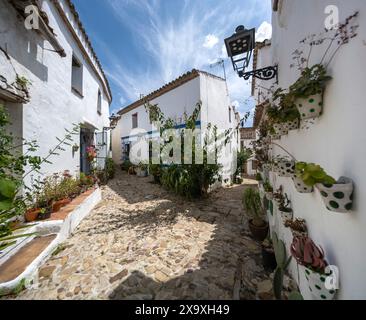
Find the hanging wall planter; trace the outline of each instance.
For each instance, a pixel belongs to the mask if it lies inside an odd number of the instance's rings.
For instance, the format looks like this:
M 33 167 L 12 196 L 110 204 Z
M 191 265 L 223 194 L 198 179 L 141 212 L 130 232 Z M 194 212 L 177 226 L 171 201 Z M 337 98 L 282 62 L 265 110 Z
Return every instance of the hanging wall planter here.
M 288 134 L 288 130 L 287 132 L 285 125 L 282 123 L 275 123 L 274 125 L 273 123 L 273 128 L 275 131 L 276 135 L 281 136 L 286 135 Z
M 319 190 L 324 203 L 329 211 L 337 212 L 342 213 L 347 213 L 352 210 L 353 202 L 353 197 L 354 185 L 352 180 L 345 177 L 341 177 L 336 184 L 327 186 L 323 184 L 317 184 L 316 187 Z
M 292 178 L 294 185 L 296 189 L 299 193 L 312 193 L 314 189 L 314 188 L 307 185 L 304 182 L 296 173 Z
M 277 172 L 280 177 L 293 177 L 295 173 L 295 161 L 278 161 L 277 164 L 277 168 L 278 166 Z
M 325 287 L 326 279 L 329 276 L 331 276 L 331 274 L 327 275 L 316 272 L 309 268 L 300 265 L 300 269 L 303 273 L 304 271 L 305 276 L 311 296 L 312 296 L 313 300 L 333 300 L 336 292 L 335 290 L 330 290 Z
M 283 123 L 284 129 L 288 131 L 295 130 L 299 129 L 300 123 L 301 122 L 297 119 L 296 119 L 292 121 L 290 121 Z
M 313 95 L 306 98 L 297 98 L 295 102 L 295 104 L 300 114 L 302 120 L 316 118 L 320 116 L 322 112 L 323 108 L 323 96 L 322 92 L 317 94 Z

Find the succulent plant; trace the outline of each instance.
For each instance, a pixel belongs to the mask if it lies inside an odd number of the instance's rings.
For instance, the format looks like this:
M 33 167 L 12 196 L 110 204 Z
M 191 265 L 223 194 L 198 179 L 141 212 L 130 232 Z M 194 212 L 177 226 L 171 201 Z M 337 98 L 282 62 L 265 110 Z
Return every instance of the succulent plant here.
M 263 185 L 263 187 L 266 193 L 267 192 L 273 192 L 273 188 L 268 180 L 266 180 Z
M 332 185 L 336 183 L 336 180 L 327 174 L 322 167 L 313 163 L 298 162 L 297 164 L 296 162 L 296 175 L 303 180 L 303 182 L 307 185 L 311 187 L 319 183 L 326 185 Z
M 282 299 L 283 281 L 285 272 L 289 265 L 291 261 L 292 257 L 287 258 L 286 248 L 284 243 L 282 240 L 278 239 L 278 237 L 276 233 L 274 233 L 272 237 L 273 246 L 274 248 L 277 265 L 275 272 L 273 283 L 273 288 L 276 299 L 280 300 Z
M 291 248 L 291 253 L 295 260 L 301 265 L 311 269 L 316 272 L 324 274 L 325 268 L 329 265 L 326 261 L 324 256 L 324 252 L 322 248 L 317 246 L 313 241 L 313 240 L 308 237 L 304 237 L 295 236 L 292 243 Z

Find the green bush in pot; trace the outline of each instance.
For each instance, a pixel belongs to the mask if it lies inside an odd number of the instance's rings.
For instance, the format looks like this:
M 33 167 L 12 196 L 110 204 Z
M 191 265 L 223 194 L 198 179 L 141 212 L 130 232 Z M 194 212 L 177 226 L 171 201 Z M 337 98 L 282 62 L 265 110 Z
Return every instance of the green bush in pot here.
M 268 233 L 269 227 L 268 223 L 264 220 L 265 212 L 262 206 L 260 195 L 257 189 L 253 188 L 248 188 L 244 191 L 243 198 L 243 205 L 245 213 L 249 218 L 249 227 L 252 234 L 255 239 L 259 241 L 263 241 L 267 237 Z

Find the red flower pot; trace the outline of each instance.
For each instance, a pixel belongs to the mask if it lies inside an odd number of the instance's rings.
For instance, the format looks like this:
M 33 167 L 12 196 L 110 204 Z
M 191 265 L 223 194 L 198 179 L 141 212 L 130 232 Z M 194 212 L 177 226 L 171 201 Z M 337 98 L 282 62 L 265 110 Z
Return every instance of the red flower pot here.
M 26 222 L 33 222 L 37 220 L 39 213 L 40 215 L 41 209 L 29 209 L 31 210 L 27 210 L 25 214 L 25 218 Z
M 62 199 L 64 200 L 55 201 L 52 205 L 52 212 L 55 213 L 61 210 L 61 208 L 69 204 L 70 202 L 71 204 L 71 200 L 69 199 Z

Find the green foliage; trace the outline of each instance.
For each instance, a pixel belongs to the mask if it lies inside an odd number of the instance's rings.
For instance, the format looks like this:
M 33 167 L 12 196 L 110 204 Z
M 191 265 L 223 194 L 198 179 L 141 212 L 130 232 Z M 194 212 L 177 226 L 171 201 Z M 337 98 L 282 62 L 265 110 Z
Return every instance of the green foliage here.
M 235 175 L 238 175 L 242 173 L 243 169 L 247 162 L 252 156 L 253 154 L 252 150 L 245 148 L 244 149 L 237 153 L 237 169 Z
M 310 68 L 306 67 L 302 72 L 300 77 L 290 88 L 290 92 L 297 98 L 306 98 L 312 95 L 319 94 L 323 92 L 328 81 L 329 81 L 333 78 L 327 75 L 327 71 L 325 67 L 321 64 L 316 64 Z
M 161 165 L 155 164 L 149 164 L 149 172 L 154 178 L 155 183 L 161 183 L 162 169 Z
M 304 299 L 300 292 L 296 291 L 292 292 L 291 292 L 288 297 L 288 300 L 297 301 L 299 301 L 304 300 Z
M 149 164 L 149 172 L 153 175 L 156 182 L 160 182 L 165 188 L 185 197 L 190 198 L 198 198 L 207 195 L 209 187 L 216 182 L 221 180 L 219 173 L 221 167 L 217 164 L 209 164 L 208 157 L 209 155 L 208 146 L 212 139 L 218 139 L 223 138 L 227 143 L 227 136 L 223 137 L 217 137 L 217 128 L 211 128 L 211 125 L 208 125 L 208 131 L 201 146 L 196 146 L 196 141 L 193 137 L 192 146 L 192 157 L 193 163 L 186 163 L 169 165 L 159 164 Z M 175 128 L 176 124 L 172 119 L 166 119 L 164 115 L 158 107 L 148 103 L 144 106 L 148 112 L 156 115 L 153 117 L 159 119 L 157 124 L 162 135 L 165 130 Z M 201 109 L 201 103 L 198 103 L 191 116 L 185 115 L 186 130 L 195 130 L 197 121 L 199 117 Z M 183 130 L 180 137 L 181 146 L 180 144 L 182 159 L 184 159 L 184 145 Z M 165 142 L 161 147 L 161 152 L 163 158 L 166 154 L 165 145 L 171 142 L 171 140 Z M 202 163 L 195 162 L 197 152 L 203 155 Z
M 327 174 L 322 167 L 313 163 L 298 162 L 297 164 L 296 162 L 296 174 L 302 179 L 305 184 L 311 187 L 319 183 L 326 185 L 332 185 L 336 183 L 336 180 Z
M 262 226 L 264 223 L 263 216 L 264 218 L 264 212 L 261 201 L 259 191 L 254 188 L 247 188 L 244 192 L 244 193 L 242 201 L 245 212 L 248 217 L 253 220 L 253 224 L 257 226 Z
M 262 175 L 259 173 L 256 174 L 256 179 L 258 182 L 262 182 L 263 180 Z
M 79 125 L 74 125 L 72 130 L 65 129 L 66 133 L 62 139 L 57 138 L 58 142 L 56 146 L 43 158 L 33 154 L 38 150 L 38 145 L 36 141 L 27 141 L 20 139 L 17 141 L 12 135 L 8 133 L 7 128 L 10 124 L 9 117 L 5 110 L 4 106 L 0 104 L 0 225 L 3 230 L 8 228 L 11 220 L 16 217 L 24 214 L 30 202 L 38 201 L 41 202 L 45 200 L 39 197 L 42 184 L 38 179 L 33 179 L 32 186 L 28 186 L 24 183 L 25 178 L 33 174 L 40 174 L 41 165 L 50 163 L 51 157 L 59 155 L 59 152 L 64 151 L 67 146 L 71 146 L 73 142 L 73 135 L 79 135 Z M 11 236 L 12 230 L 9 235 L 0 234 L 0 249 L 11 245 L 17 237 Z M 19 85 L 24 84 L 30 84 L 25 79 L 19 78 Z M 20 191 L 23 189 L 25 191 L 23 196 Z
M 300 118 L 300 114 L 294 102 L 295 98 L 291 91 L 286 93 L 283 89 L 279 88 L 273 94 L 274 105 L 272 105 L 267 109 L 266 114 L 267 114 L 271 124 L 276 123 L 282 123 L 295 120 Z
M 273 192 L 273 188 L 269 181 L 267 180 L 266 180 L 263 185 L 263 187 L 266 193 L 267 192 Z
M 131 166 L 133 166 L 131 162 L 127 160 L 123 162 L 120 166 L 122 171 L 126 171 L 127 172 Z
M 287 259 L 286 247 L 283 241 L 279 239 L 276 233 L 273 233 L 272 239 L 277 265 L 275 272 L 273 286 L 275 298 L 279 300 L 282 300 L 283 280 L 285 272 L 289 265 L 291 261 L 292 257 L 291 257 Z
M 113 179 L 115 176 L 116 168 L 113 159 L 109 158 L 107 158 L 106 161 L 105 169 L 107 174 L 107 178 L 109 179 Z

